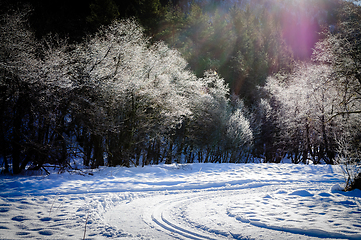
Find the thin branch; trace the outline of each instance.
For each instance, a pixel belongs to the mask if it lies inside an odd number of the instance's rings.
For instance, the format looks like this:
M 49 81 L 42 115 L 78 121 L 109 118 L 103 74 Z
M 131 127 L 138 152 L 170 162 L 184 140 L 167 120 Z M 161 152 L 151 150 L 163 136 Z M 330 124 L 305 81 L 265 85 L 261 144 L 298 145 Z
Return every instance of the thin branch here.
M 357 110 L 359 111 L 353 111 L 339 112 L 330 117 L 327 121 L 328 122 L 329 122 L 334 118 L 340 115 L 344 115 L 357 114 L 361 114 L 361 110 Z
M 86 235 L 86 229 L 89 216 L 89 213 L 87 213 L 87 215 L 85 223 L 85 227 L 84 231 L 83 240 L 85 239 Z
M 103 57 L 102 59 L 95 63 L 94 64 L 90 70 L 89 72 L 92 72 L 96 66 L 100 64 L 108 55 L 109 54 L 111 49 L 112 49 L 113 45 L 111 45 L 108 49 L 106 53 Z

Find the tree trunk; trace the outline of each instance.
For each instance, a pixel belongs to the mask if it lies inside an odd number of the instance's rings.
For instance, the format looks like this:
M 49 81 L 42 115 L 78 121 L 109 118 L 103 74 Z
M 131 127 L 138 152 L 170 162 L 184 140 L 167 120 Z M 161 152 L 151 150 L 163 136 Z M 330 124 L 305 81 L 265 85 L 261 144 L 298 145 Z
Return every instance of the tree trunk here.
M 100 166 L 104 166 L 103 147 L 102 140 L 103 140 L 102 136 L 96 135 L 94 135 L 92 136 L 94 148 L 93 157 L 94 159 L 92 164 L 92 168 L 96 168 Z
M 172 163 L 173 151 L 172 153 L 173 147 L 173 142 L 174 141 L 170 140 L 169 147 L 167 152 L 166 161 L 165 163 L 167 164 L 171 164 Z
M 21 141 L 20 135 L 21 127 L 21 118 L 17 112 L 15 115 L 13 134 L 12 154 L 12 158 L 13 174 L 19 174 L 21 170 L 20 171 L 20 166 L 21 158 L 20 160 L 21 154 L 20 140 Z

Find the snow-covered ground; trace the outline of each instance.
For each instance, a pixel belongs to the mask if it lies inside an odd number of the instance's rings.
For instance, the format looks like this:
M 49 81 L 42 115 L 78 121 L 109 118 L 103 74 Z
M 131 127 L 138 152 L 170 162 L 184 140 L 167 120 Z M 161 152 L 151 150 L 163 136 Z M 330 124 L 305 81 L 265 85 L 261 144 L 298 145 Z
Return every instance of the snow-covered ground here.
M 264 164 L 193 164 L 191 165 L 167 165 L 149 166 L 142 168 L 103 168 L 94 170 L 92 175 L 84 175 L 65 173 L 46 176 L 0 176 L 0 239 L 83 239 L 84 234 L 86 239 L 329 239 L 361 239 L 361 191 L 357 190 L 345 194 L 339 189 L 343 182 L 343 175 L 338 166 L 318 165 Z

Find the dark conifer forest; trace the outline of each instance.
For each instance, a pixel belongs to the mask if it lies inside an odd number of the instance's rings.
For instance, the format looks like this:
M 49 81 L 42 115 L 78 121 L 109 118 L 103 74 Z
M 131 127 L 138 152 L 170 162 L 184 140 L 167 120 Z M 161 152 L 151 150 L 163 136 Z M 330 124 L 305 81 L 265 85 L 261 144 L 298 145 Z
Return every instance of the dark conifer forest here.
M 73 160 L 81 158 L 84 166 L 95 168 L 101 166 L 142 166 L 150 164 L 208 162 L 231 163 L 245 163 L 260 159 L 264 162 L 276 163 L 286 158 L 295 163 L 360 164 L 361 134 L 361 9 L 359 1 L 329 0 L 136 0 L 129 1 L 113 0 L 51 1 L 29 0 L 5 1 L 0 2 L 0 155 L 2 171 L 17 174 L 27 169 L 74 168 Z M 361 175 L 357 174 L 350 175 L 350 184 Z

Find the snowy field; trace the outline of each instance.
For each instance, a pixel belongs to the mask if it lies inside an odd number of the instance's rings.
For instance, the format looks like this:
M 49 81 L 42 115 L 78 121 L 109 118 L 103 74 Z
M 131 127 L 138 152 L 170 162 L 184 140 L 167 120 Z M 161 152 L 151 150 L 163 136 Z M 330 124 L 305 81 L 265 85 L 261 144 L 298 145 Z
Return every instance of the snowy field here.
M 361 191 L 357 190 L 347 193 L 342 192 L 343 176 L 339 167 L 322 165 L 261 164 L 194 164 L 190 165 L 169 165 L 149 166 L 142 168 L 103 168 L 92 171 L 93 175 L 84 175 L 65 173 L 46 176 L 0 176 L 0 239 L 83 239 L 84 235 L 86 239 L 361 239 Z

